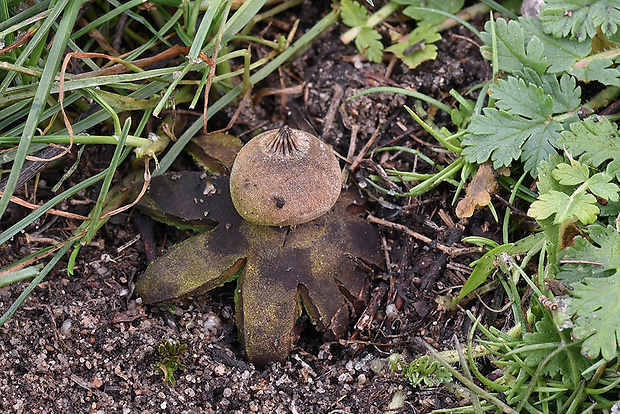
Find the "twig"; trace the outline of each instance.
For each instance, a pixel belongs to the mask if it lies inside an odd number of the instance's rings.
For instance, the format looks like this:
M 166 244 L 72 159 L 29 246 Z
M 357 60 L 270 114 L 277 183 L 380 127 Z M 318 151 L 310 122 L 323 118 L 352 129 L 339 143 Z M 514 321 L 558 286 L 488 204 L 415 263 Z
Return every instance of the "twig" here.
M 47 213 L 51 214 L 71 219 L 75 219 L 85 221 L 91 220 L 88 217 L 73 213 L 63 211 L 54 209 L 49 209 Z M 40 206 L 30 203 L 15 196 L 11 196 L 10 201 L 23 207 L 25 207 L 33 210 L 37 210 Z M 0 192 L 0 196 L 2 196 L 3 192 Z
M 368 215 L 367 219 L 369 222 L 377 224 L 405 233 L 410 236 L 425 243 L 433 246 L 437 249 L 453 257 L 476 252 L 481 252 L 481 247 L 465 248 L 456 248 L 443 245 L 428 237 L 409 229 L 407 226 L 378 218 L 372 215 Z
M 333 124 L 336 112 L 339 106 L 341 101 L 344 94 L 344 89 L 338 84 L 334 84 L 333 89 L 334 93 L 325 117 L 324 120 L 322 135 L 322 138 L 325 139 Z
M 371 137 L 362 149 L 353 162 L 349 168 L 350 171 L 354 171 L 358 167 L 360 163 L 367 153 L 377 140 L 383 124 L 381 124 L 376 128 Z

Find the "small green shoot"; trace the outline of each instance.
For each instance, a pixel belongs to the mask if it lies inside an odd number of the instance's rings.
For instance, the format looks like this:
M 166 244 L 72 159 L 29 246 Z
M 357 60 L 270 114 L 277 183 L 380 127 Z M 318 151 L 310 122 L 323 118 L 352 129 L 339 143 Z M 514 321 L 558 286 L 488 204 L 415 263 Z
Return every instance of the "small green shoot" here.
M 176 384 L 175 373 L 179 370 L 185 370 L 186 368 L 183 361 L 184 355 L 187 353 L 188 349 L 187 345 L 181 343 L 175 339 L 163 339 L 158 348 L 159 355 L 159 359 L 157 363 L 157 369 L 161 371 L 164 375 L 163 382 L 173 386 Z
M 408 381 L 412 387 L 416 387 L 420 386 L 427 387 L 435 387 L 444 383 L 448 383 L 452 381 L 452 375 L 437 361 L 432 361 L 428 355 L 416 359 L 407 364 L 400 354 L 391 354 L 388 359 L 389 368 L 393 372 L 400 372 L 404 379 Z

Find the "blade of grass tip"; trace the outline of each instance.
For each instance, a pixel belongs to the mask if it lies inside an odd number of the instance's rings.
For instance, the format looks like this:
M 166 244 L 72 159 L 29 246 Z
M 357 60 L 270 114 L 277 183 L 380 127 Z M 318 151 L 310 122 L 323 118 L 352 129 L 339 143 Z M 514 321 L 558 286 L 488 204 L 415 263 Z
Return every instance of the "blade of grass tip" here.
M 42 265 L 37 265 L 29 267 L 9 273 L 5 275 L 0 278 L 0 287 L 1 287 L 20 281 L 37 276 L 42 268 Z
M 131 126 L 131 118 L 127 118 L 122 129 L 118 142 L 107 172 L 95 206 L 93 209 L 91 223 L 84 239 L 84 244 L 88 244 L 91 242 L 97 228 L 97 223 L 101 214 L 113 177 L 121 158 L 121 154 L 128 134 Z
M 299 49 L 310 43 L 322 33 L 338 21 L 338 11 L 334 10 L 325 16 L 293 44 L 261 69 L 249 77 L 252 85 L 253 85 L 265 78 L 274 71 L 281 65 Z M 202 116 L 186 129 L 162 159 L 152 175 L 154 177 L 164 173 L 176 159 L 187 143 L 202 127 L 203 121 Z M 208 111 L 208 117 L 210 118 L 235 99 L 243 91 L 243 85 L 238 85 L 230 91 L 211 106 Z
M 0 219 L 1 219 L 8 205 L 11 196 L 12 196 L 31 141 L 36 131 L 40 116 L 43 111 L 56 74 L 60 65 L 67 42 L 72 28 L 75 23 L 82 0 L 69 0 L 53 42 L 41 79 L 28 116 L 20 144 L 17 151 L 15 160 L 4 191 L 0 200 Z
M 68 251 L 73 243 L 66 243 L 54 256 L 31 282 L 28 286 L 13 303 L 7 311 L 0 318 L 0 326 L 2 326 L 15 312 L 23 302 L 55 266 L 59 261 Z
M 462 148 L 458 146 L 454 145 L 447 141 L 445 137 L 442 136 L 439 132 L 432 128 L 425 122 L 411 109 L 406 105 L 404 107 L 407 112 L 413 117 L 416 122 L 420 125 L 430 134 L 446 148 L 458 154 L 462 153 Z
M 194 97 L 191 102 L 189 107 L 193 110 L 196 106 L 201 96 L 208 79 L 209 78 L 210 70 L 204 70 L 203 75 L 194 95 Z
M 115 134 L 120 136 L 122 134 L 122 130 L 119 117 L 114 109 L 110 105 L 106 100 L 99 96 L 95 88 L 89 88 L 84 90 L 85 93 L 96 102 L 105 110 L 109 113 L 111 118 L 112 118 L 114 129 Z M 126 140 L 126 136 L 123 138 Z
M 30 56 L 39 43 L 42 42 L 47 35 L 52 25 L 63 11 L 70 0 L 61 0 L 56 3 L 43 23 L 36 32 L 14 63 L 15 65 L 22 66 Z M 4 95 L 7 89 L 14 79 L 17 73 L 9 72 L 0 85 L 0 98 Z
M 185 62 L 183 68 L 180 72 L 175 73 L 174 80 L 169 86 L 164 94 L 155 108 L 152 114 L 156 117 L 159 117 L 160 112 L 162 111 L 167 104 L 172 93 L 176 87 L 186 74 L 191 70 L 194 65 L 190 62 Z

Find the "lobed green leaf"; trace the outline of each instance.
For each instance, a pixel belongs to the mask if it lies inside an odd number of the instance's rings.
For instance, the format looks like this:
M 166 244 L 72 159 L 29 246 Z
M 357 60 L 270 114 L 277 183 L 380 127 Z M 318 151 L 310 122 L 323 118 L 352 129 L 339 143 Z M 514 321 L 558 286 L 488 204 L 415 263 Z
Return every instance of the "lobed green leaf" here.
M 357 2 L 352 0 L 342 0 L 340 7 L 341 17 L 344 24 L 350 27 L 363 26 L 365 25 L 369 17 L 367 9 Z
M 616 125 L 607 119 L 602 117 L 592 117 L 570 125 L 570 131 L 563 131 L 558 141 L 558 145 L 562 146 L 574 157 L 579 157 L 580 162 L 589 164 L 594 167 L 597 168 L 610 159 L 617 166 L 620 159 L 620 134 Z
M 608 361 L 620 355 L 618 344 L 620 340 L 620 300 L 620 275 L 617 271 L 613 276 L 601 278 L 587 278 L 581 283 L 575 284 L 573 293 L 574 298 L 569 301 L 569 311 L 577 316 L 573 333 L 573 337 L 578 340 L 586 338 L 582 345 L 582 353 L 589 359 L 596 358 L 600 355 Z M 620 238 L 616 236 L 612 239 L 620 246 Z
M 587 166 L 579 163 L 580 162 L 573 162 L 572 165 L 565 163 L 561 163 L 557 165 L 555 171 L 554 169 L 552 173 L 552 177 L 557 180 L 560 184 L 568 186 L 581 184 L 589 179 L 589 170 Z
M 519 22 L 512 20 L 508 22 L 500 17 L 495 23 L 495 30 L 497 42 L 497 54 L 499 67 L 496 69 L 512 73 L 518 71 L 522 71 L 527 66 L 540 74 L 544 73 L 548 65 L 546 57 L 544 55 L 544 44 L 538 37 L 527 35 Z M 481 33 L 481 39 L 485 45 L 481 49 L 483 56 L 491 60 L 492 47 L 491 22 L 485 23 L 485 31 Z
M 551 190 L 552 191 L 540 195 L 538 200 L 531 204 L 527 214 L 539 220 L 543 220 L 555 214 L 554 223 L 559 224 L 575 218 L 585 225 L 596 221 L 599 210 L 596 204 L 596 198 L 591 194 L 583 192 L 578 192 L 571 195 L 559 191 Z
M 542 120 L 551 116 L 553 112 L 553 101 L 551 96 L 545 93 L 542 87 L 536 85 L 531 83 L 526 84 L 525 80 L 510 76 L 506 80 L 501 79 L 495 84 L 490 87 L 491 95 L 496 101 L 496 107 L 509 112 L 514 115 L 519 115 L 534 120 Z
M 620 72 L 617 68 L 613 67 L 614 63 L 611 59 L 605 58 L 592 58 L 587 61 L 586 64 L 582 65 L 577 64 L 570 68 L 569 72 L 571 73 L 584 82 L 597 81 L 607 85 L 611 85 L 620 86 Z
M 359 51 L 366 56 L 369 61 L 379 63 L 382 59 L 384 46 L 381 42 L 381 35 L 375 30 L 369 27 L 363 27 L 358 35 L 355 39 L 355 44 Z
M 550 33 L 556 37 L 566 37 L 570 35 L 575 37 L 580 41 L 595 37 L 599 27 L 605 36 L 609 37 L 617 33 L 620 22 L 620 3 L 616 0 L 600 0 L 596 1 L 586 0 L 546 0 L 538 16 L 546 33 Z

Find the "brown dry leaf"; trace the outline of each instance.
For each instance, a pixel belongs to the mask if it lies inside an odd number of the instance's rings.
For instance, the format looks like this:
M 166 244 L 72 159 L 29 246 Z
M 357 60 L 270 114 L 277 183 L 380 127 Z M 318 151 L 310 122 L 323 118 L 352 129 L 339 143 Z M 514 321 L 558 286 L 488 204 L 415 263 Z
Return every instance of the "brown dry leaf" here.
M 476 209 L 488 205 L 491 201 L 491 196 L 497 189 L 497 182 L 495 176 L 495 172 L 490 163 L 486 163 L 480 165 L 473 179 L 466 189 L 466 195 L 458 204 L 456 208 L 456 215 L 460 218 L 467 218 L 471 217 Z
M 238 137 L 222 132 L 196 137 L 191 140 L 187 146 L 186 149 L 199 165 L 216 174 L 226 175 L 229 173 L 236 155 L 244 145 Z
M 342 337 L 347 331 L 351 307 L 359 310 L 367 297 L 367 273 L 355 265 L 357 259 L 377 268 L 380 262 L 380 241 L 377 229 L 364 220 L 347 212 L 350 199 L 345 193 L 331 211 L 315 220 L 290 228 L 251 225 L 235 214 L 219 215 L 224 211 L 235 212 L 228 193 L 216 193 L 205 200 L 204 207 L 215 213 L 211 217 L 221 222 L 213 231 L 192 237 L 176 245 L 159 259 L 152 263 L 136 283 L 136 291 L 146 303 L 157 303 L 207 291 L 237 278 L 236 301 L 236 320 L 249 360 L 259 365 L 274 361 L 283 361 L 287 356 L 296 337 L 295 322 L 304 308 L 319 330 L 334 339 Z M 227 178 L 217 177 L 216 187 L 223 186 Z M 151 187 L 159 186 L 158 177 L 151 182 Z M 187 172 L 183 177 L 196 174 Z M 160 179 L 166 186 L 166 178 Z

